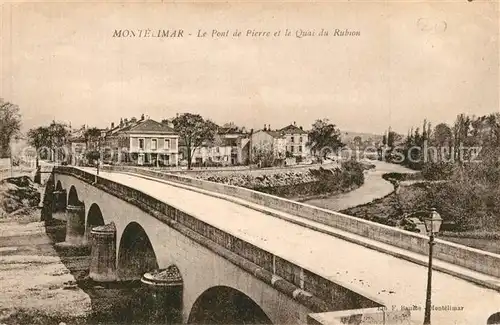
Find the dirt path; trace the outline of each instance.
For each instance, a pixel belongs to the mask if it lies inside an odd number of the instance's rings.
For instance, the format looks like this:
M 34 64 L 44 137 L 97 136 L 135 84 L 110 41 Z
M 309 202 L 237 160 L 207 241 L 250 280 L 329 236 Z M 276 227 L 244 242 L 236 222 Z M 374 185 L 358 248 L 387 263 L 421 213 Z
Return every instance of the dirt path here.
M 370 170 L 365 173 L 365 181 L 363 185 L 357 189 L 350 192 L 345 193 L 322 198 L 307 200 L 304 203 L 336 211 L 340 211 L 346 209 L 356 206 L 368 203 L 376 199 L 381 198 L 391 193 L 394 189 L 393 185 L 382 178 L 383 174 L 392 172 L 405 173 L 415 173 L 415 171 L 399 165 L 378 161 L 372 161 L 368 161 L 376 166 L 374 169 Z
M 85 318 L 91 309 L 91 301 L 88 295 L 82 290 L 78 288 L 74 277 L 53 248 L 53 240 L 47 235 L 44 222 L 40 222 L 40 210 L 36 209 L 26 210 L 23 214 L 0 219 L 0 295 L 0 324 L 58 324 L 62 322 L 74 324 L 81 324 L 85 322 Z M 65 261 L 67 266 L 69 261 Z

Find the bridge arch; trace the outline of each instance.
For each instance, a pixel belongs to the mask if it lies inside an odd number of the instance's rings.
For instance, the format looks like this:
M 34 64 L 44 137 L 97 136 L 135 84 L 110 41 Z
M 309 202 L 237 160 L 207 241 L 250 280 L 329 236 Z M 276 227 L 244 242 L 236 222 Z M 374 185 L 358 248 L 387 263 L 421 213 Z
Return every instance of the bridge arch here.
M 487 321 L 487 325 L 496 325 L 500 324 L 500 311 L 489 316 L 488 320 Z
M 75 186 L 72 185 L 70 188 L 68 195 L 67 204 L 70 205 L 77 206 L 82 205 L 82 203 L 79 199 L 77 191 L 75 187 Z
M 155 270 L 159 268 L 156 254 L 149 238 L 142 226 L 136 222 L 131 222 L 126 227 L 121 237 L 119 246 L 118 255 L 117 272 L 120 280 L 137 280 L 141 278 L 143 274 L 149 271 Z
M 86 221 L 86 236 L 87 240 L 90 240 L 90 233 L 93 227 L 101 226 L 105 224 L 102 212 L 98 204 L 94 203 L 90 206 L 87 216 Z
M 272 324 L 272 322 L 260 306 L 244 293 L 236 289 L 226 286 L 216 286 L 208 289 L 201 294 L 196 300 L 191 310 L 188 320 L 188 324 Z

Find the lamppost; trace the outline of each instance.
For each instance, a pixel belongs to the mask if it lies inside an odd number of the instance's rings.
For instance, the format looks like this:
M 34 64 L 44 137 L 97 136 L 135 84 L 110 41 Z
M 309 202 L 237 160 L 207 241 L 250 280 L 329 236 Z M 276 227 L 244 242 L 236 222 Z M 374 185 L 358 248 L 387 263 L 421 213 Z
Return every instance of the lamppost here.
M 433 252 L 434 238 L 434 234 L 438 233 L 442 223 L 442 219 L 436 209 L 432 207 L 430 214 L 426 217 L 424 217 L 424 222 L 426 230 L 429 235 L 429 251 L 428 274 L 426 300 L 424 321 L 423 325 L 430 325 L 431 311 L 431 294 L 432 272 L 432 264 Z

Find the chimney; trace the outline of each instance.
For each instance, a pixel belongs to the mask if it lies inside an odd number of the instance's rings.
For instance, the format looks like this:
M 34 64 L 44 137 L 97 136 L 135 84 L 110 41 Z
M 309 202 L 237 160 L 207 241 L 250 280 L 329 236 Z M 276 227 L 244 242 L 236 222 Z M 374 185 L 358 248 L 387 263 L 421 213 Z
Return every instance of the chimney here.
M 144 120 L 145 118 L 144 114 L 141 115 L 141 120 Z
M 266 131 L 267 129 L 266 128 L 266 124 L 264 124 L 264 129 L 262 130 Z
M 112 123 L 111 121 L 111 129 L 114 129 L 114 125 L 115 126 L 113 121 Z
M 293 125 L 296 126 L 296 121 L 295 122 L 294 120 Z
M 269 123 L 268 128 L 268 130 L 271 131 L 271 128 Z
M 303 130 L 303 128 L 304 127 L 300 126 L 300 129 Z

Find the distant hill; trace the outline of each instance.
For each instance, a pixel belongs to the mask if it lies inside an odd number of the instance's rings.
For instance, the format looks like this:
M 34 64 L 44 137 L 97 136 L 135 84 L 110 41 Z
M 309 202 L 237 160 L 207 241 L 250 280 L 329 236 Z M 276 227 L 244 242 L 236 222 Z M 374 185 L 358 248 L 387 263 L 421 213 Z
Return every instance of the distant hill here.
M 382 141 L 383 134 L 364 133 L 347 131 L 341 131 L 341 138 L 344 143 L 348 143 L 352 141 L 357 136 L 361 137 L 362 141 L 367 141 L 365 140 L 371 139 L 376 142 L 378 142 Z

